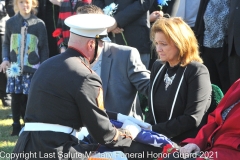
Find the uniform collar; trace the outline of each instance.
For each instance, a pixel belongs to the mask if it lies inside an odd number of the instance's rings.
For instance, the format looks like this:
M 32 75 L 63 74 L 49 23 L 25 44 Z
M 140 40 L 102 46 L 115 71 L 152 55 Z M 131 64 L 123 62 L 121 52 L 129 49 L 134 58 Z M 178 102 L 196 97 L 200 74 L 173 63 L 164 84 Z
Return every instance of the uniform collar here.
M 89 67 L 90 67 L 90 63 L 88 58 L 87 58 L 85 54 L 84 54 L 79 50 L 71 46 L 68 46 L 67 51 L 69 50 L 71 52 L 79 56 L 82 61 Z

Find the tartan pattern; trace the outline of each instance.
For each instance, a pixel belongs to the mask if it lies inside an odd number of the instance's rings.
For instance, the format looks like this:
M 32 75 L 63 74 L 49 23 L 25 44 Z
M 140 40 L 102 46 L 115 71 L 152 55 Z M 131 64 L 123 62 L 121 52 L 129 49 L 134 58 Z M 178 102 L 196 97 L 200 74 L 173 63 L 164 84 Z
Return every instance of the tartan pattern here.
M 61 3 L 61 8 L 60 6 L 58 21 L 56 30 L 57 29 L 61 29 L 62 31 L 62 32 L 58 38 L 58 40 L 57 45 L 60 46 L 62 44 L 64 44 L 64 46 L 67 46 L 70 34 L 69 30 L 70 28 L 66 25 L 64 24 L 64 20 L 69 17 L 76 14 L 76 9 L 80 6 L 81 6 L 85 4 L 89 4 L 92 2 L 88 1 L 78 1 L 74 8 L 73 9 L 71 0 L 63 0 Z

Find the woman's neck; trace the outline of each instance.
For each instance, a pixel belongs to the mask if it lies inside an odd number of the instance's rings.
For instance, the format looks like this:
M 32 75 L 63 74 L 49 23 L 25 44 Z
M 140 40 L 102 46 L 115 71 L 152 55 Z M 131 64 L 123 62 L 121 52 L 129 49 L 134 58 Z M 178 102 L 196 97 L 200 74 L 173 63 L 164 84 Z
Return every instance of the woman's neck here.
M 25 19 L 28 19 L 31 15 L 31 13 L 27 14 L 21 14 L 20 12 L 21 16 Z
M 170 67 L 173 67 L 179 64 L 180 62 L 181 61 L 177 61 L 175 62 L 168 62 Z

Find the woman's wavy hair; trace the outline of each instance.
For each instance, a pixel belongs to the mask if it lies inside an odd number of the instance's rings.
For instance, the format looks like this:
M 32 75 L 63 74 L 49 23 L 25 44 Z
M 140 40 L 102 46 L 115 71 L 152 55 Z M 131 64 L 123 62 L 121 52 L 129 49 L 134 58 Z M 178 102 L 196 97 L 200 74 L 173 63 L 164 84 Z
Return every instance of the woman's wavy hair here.
M 163 18 L 158 19 L 153 25 L 151 29 L 150 36 L 150 37 L 153 43 L 154 39 L 156 33 L 161 32 L 166 36 L 168 42 L 173 41 L 174 45 L 175 44 L 179 51 L 179 59 L 181 63 L 181 66 L 185 66 L 191 62 L 192 61 L 196 61 L 202 63 L 204 63 L 203 62 L 199 55 L 199 50 L 198 43 L 193 31 L 192 30 L 180 17 L 175 17 L 167 18 L 161 17 Z M 153 44 L 154 47 L 154 42 Z
M 35 14 L 36 15 L 37 14 L 38 0 L 32 0 L 32 6 L 31 13 Z M 17 3 L 19 0 L 14 0 L 13 3 L 14 11 L 16 15 L 19 11 L 19 9 Z

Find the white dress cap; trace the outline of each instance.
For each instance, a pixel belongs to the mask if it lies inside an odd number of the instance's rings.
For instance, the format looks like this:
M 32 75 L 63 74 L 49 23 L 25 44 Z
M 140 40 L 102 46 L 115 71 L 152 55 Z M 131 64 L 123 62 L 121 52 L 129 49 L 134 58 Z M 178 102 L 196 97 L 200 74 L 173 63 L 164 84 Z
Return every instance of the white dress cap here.
M 111 40 L 107 37 L 107 28 L 115 24 L 115 19 L 112 17 L 107 15 L 101 14 L 77 14 L 79 15 L 74 15 L 67 18 L 64 22 L 66 25 L 70 27 L 70 32 L 74 33 L 78 35 L 90 38 L 99 38 L 103 40 L 103 41 L 107 41 Z

